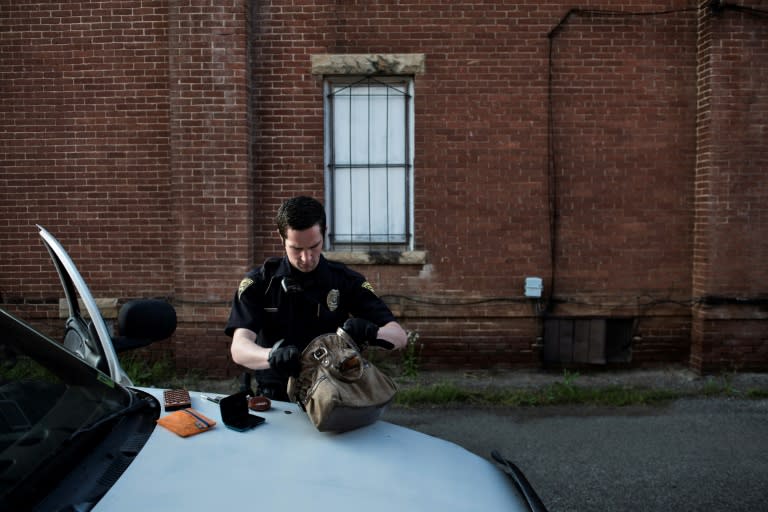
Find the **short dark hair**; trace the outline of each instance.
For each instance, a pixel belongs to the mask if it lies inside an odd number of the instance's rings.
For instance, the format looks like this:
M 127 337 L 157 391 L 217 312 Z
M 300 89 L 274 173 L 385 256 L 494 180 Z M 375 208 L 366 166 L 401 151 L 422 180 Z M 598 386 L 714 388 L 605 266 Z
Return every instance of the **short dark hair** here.
M 311 228 L 316 224 L 320 226 L 321 234 L 325 237 L 326 229 L 326 214 L 323 205 L 314 198 L 306 196 L 298 196 L 287 200 L 279 207 L 276 218 L 276 222 L 281 238 L 286 239 L 288 228 L 299 231 Z

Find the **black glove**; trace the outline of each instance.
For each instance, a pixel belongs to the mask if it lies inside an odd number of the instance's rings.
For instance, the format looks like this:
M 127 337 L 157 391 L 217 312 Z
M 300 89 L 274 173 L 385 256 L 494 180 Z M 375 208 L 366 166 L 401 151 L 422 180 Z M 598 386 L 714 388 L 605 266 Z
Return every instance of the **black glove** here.
M 298 376 L 301 368 L 300 359 L 300 353 L 297 347 L 293 345 L 285 345 L 284 347 L 280 341 L 271 349 L 268 359 L 270 367 L 282 377 L 286 378 L 291 376 L 295 377 Z
M 356 344 L 363 350 L 369 345 L 376 345 L 388 349 L 394 348 L 394 345 L 387 341 L 377 338 L 379 327 L 375 324 L 367 320 L 360 318 L 348 318 L 341 328 L 352 337 Z

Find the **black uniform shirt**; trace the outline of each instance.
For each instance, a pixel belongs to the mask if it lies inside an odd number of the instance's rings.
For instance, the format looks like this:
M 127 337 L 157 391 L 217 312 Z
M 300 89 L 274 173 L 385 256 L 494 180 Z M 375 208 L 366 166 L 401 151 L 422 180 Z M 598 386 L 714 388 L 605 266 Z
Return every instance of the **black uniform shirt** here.
M 258 334 L 257 343 L 264 347 L 272 347 L 278 340 L 285 339 L 284 344 L 292 344 L 303 350 L 316 336 L 335 332 L 350 315 L 366 319 L 380 326 L 396 319 L 386 304 L 374 293 L 373 289 L 363 276 L 343 264 L 329 261 L 321 255 L 317 268 L 309 273 L 302 273 L 291 266 L 287 257 L 269 259 L 261 266 L 251 270 L 241 282 L 234 298 L 231 313 L 225 329 L 226 334 L 232 336 L 236 328 L 246 328 Z M 286 279 L 301 288 L 286 291 L 282 283 Z

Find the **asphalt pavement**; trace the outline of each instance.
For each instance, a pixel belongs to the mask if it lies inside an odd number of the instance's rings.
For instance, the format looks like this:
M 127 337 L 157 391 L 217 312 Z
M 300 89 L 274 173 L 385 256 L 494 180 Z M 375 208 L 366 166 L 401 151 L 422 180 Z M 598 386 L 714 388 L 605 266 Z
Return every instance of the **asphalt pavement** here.
M 719 398 L 701 397 L 681 399 L 662 405 L 615 407 L 577 406 L 499 407 L 450 406 L 409 408 L 390 407 L 383 419 L 457 444 L 489 460 L 491 450 L 498 450 L 524 472 L 550 512 L 697 510 L 740 511 L 768 510 L 768 399 Z M 577 385 L 596 385 L 615 384 L 673 389 L 711 386 L 712 378 L 699 377 L 684 370 L 611 373 L 577 377 Z M 551 374 L 504 372 L 496 374 L 479 373 L 422 376 L 423 384 L 430 379 L 452 380 L 468 387 L 491 387 L 496 386 L 535 387 L 563 377 Z M 768 389 L 768 374 L 728 376 L 728 384 L 733 390 Z

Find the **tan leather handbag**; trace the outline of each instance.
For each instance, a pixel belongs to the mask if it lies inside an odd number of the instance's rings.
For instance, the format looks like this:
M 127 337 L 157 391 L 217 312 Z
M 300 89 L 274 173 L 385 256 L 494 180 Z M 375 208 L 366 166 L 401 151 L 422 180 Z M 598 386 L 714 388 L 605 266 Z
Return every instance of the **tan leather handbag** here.
M 393 399 L 398 388 L 391 379 L 363 357 L 353 340 L 346 332 L 339 328 L 335 334 L 331 333 L 319 336 L 312 341 L 301 354 L 302 368 L 298 377 L 290 377 L 288 384 L 288 394 L 291 400 L 301 405 L 318 431 L 330 431 L 343 432 L 374 423 Z

